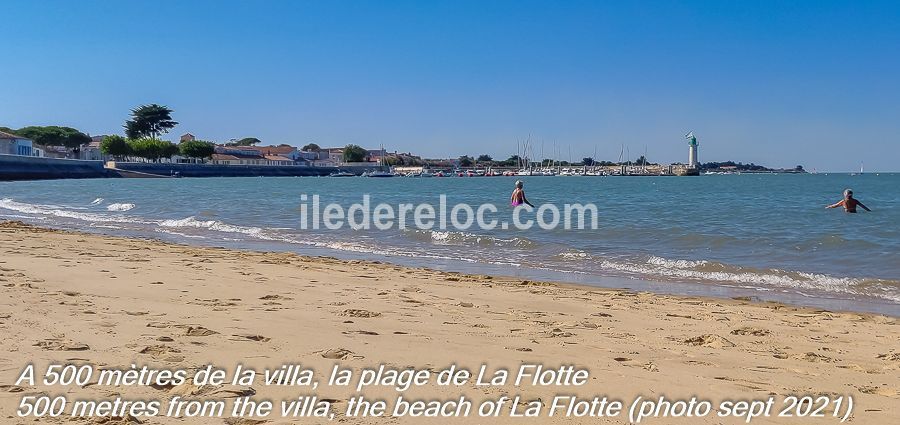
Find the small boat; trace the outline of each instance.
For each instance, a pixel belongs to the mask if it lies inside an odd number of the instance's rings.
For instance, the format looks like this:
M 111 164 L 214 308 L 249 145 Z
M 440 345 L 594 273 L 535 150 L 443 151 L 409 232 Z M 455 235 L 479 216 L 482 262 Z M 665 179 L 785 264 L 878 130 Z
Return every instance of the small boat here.
M 363 174 L 364 177 L 375 177 L 379 178 L 390 177 L 395 177 L 395 174 L 389 171 L 378 170 L 374 170 Z
M 386 171 L 382 170 L 373 170 L 363 173 L 362 176 L 367 177 L 375 177 L 379 178 L 390 177 L 394 177 L 399 174 L 394 173 L 390 168 Z M 379 162 L 381 167 L 387 166 L 384 160 L 385 156 L 385 151 L 383 145 L 381 147 L 381 158 Z
M 334 172 L 329 175 L 331 177 L 354 177 L 357 175 L 346 171 L 336 171 L 338 172 Z

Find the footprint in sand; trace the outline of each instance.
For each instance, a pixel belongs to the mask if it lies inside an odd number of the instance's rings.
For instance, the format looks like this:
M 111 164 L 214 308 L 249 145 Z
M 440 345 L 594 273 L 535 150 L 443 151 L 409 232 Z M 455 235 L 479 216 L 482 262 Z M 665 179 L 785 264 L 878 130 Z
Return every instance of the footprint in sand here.
M 350 331 L 343 331 L 342 334 L 348 334 L 346 335 L 354 334 L 372 336 L 377 336 L 380 334 L 378 333 L 373 331 L 359 330 L 354 330 Z
M 900 353 L 892 352 L 890 353 L 885 353 L 877 355 L 876 358 L 887 361 L 892 362 L 900 362 Z
M 43 340 L 32 345 L 46 350 L 53 351 L 85 351 L 90 350 L 90 347 L 86 344 L 68 341 L 50 340 Z
M 771 333 L 769 330 L 747 326 L 735 329 L 730 332 L 732 335 L 751 336 L 755 336 L 760 337 L 769 335 Z
M 188 326 L 185 333 L 186 336 L 199 337 L 209 336 L 211 335 L 218 334 L 218 332 L 209 329 L 201 326 L 194 327 L 192 326 Z
M 900 390 L 891 388 L 888 388 L 883 386 L 879 387 L 873 386 L 863 386 L 857 388 L 861 393 L 868 394 L 879 395 L 894 398 L 900 398 Z
M 360 309 L 344 309 L 339 315 L 342 316 L 360 318 L 372 318 L 379 317 L 382 315 L 380 312 L 376 312 Z
M 271 294 L 258 298 L 261 300 L 271 301 L 272 300 L 293 300 L 293 298 L 275 294 Z
M 351 351 L 347 349 L 341 348 L 332 348 L 316 352 L 318 354 L 322 357 L 327 359 L 340 360 L 357 359 L 361 359 L 365 357 L 357 355 Z
M 169 395 L 178 395 L 184 397 L 202 397 L 212 399 L 236 398 L 239 397 L 249 397 L 256 394 L 256 390 L 251 387 L 244 387 L 232 385 L 220 385 L 222 386 L 207 385 L 197 386 L 193 382 L 190 378 L 187 381 L 180 385 L 173 387 L 168 390 Z
M 836 361 L 829 357 L 812 352 L 808 352 L 804 354 L 797 354 L 789 356 L 790 358 L 798 360 L 803 360 L 808 362 L 817 363 L 832 363 Z
M 223 422 L 227 425 L 256 425 L 265 424 L 271 421 L 265 420 L 260 420 L 245 418 L 235 418 L 226 418 Z
M 712 334 L 706 334 L 695 337 L 682 341 L 686 344 L 694 346 L 700 346 L 714 348 L 720 348 L 735 347 L 735 344 L 721 336 Z
M 184 360 L 184 356 L 178 354 L 182 352 L 179 349 L 165 345 L 155 345 L 151 346 L 147 346 L 137 352 L 141 354 L 149 355 L 155 359 L 158 359 L 163 361 L 176 363 Z
M 573 332 L 564 331 L 559 328 L 555 328 L 546 333 L 546 336 L 552 338 L 566 338 L 575 336 L 577 334 L 571 333 Z
M 267 342 L 271 341 L 271 338 L 260 335 L 254 334 L 236 334 L 231 336 L 235 337 L 238 340 L 246 340 L 260 342 Z
M 0 391 L 4 392 L 13 393 L 17 393 L 22 392 L 25 390 L 23 387 L 12 385 L 0 385 Z

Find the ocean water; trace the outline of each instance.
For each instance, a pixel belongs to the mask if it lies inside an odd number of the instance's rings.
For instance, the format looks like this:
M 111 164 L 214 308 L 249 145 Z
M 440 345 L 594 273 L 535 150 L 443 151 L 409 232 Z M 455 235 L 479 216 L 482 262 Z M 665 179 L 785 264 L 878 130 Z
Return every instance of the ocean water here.
M 13 219 L 44 226 L 117 235 L 148 237 L 183 243 L 251 249 L 292 251 L 304 254 L 383 260 L 403 264 L 479 273 L 492 273 L 666 292 L 732 296 L 736 294 L 832 308 L 846 308 L 900 315 L 900 174 L 867 174 L 859 176 L 844 174 L 788 175 L 753 174 L 688 177 L 520 177 L 532 203 L 595 203 L 599 209 L 598 230 L 533 229 L 403 230 L 301 229 L 301 195 L 319 195 L 322 204 L 336 202 L 348 207 L 368 193 L 372 204 L 437 203 L 439 194 L 446 194 L 448 203 L 496 204 L 499 218 L 509 212 L 508 200 L 515 178 L 311 178 L 107 179 L 18 182 L 0 182 L 0 219 Z M 852 214 L 823 207 L 840 199 L 842 190 L 848 187 L 875 212 Z

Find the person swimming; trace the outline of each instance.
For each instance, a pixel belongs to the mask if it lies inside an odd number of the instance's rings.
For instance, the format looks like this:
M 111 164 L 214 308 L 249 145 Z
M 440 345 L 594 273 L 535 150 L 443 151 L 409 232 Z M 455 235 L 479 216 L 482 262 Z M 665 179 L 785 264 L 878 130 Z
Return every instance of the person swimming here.
M 846 189 L 843 193 L 844 199 L 836 203 L 827 206 L 826 208 L 830 209 L 834 208 L 843 207 L 845 212 L 852 213 L 857 213 L 857 206 L 858 206 L 867 211 L 870 212 L 872 211 L 862 203 L 853 197 L 853 191 L 850 189 Z
M 511 206 L 516 207 L 524 204 L 535 208 L 527 199 L 523 187 L 523 182 L 519 180 L 515 181 L 515 188 L 511 195 Z

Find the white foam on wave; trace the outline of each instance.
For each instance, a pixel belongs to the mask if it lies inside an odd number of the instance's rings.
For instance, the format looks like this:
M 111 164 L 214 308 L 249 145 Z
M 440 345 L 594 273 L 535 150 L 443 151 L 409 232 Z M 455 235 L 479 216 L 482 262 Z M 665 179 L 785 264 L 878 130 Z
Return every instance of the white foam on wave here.
M 195 228 L 206 229 L 219 232 L 244 234 L 246 235 L 258 237 L 262 235 L 262 229 L 258 227 L 248 227 L 232 225 L 215 220 L 198 220 L 193 216 L 181 219 L 171 219 L 159 221 L 158 225 L 163 227 L 180 228 Z
M 706 265 L 710 262 L 704 260 L 694 260 L 672 259 L 668 259 L 655 256 L 651 256 L 647 261 L 648 264 L 654 265 L 666 268 L 685 269 L 690 269 Z
M 616 273 L 663 281 L 688 281 L 711 282 L 765 290 L 776 288 L 789 289 L 798 293 L 802 290 L 811 290 L 865 296 L 872 296 L 900 303 L 900 295 L 882 285 L 865 285 L 869 280 L 859 278 L 839 277 L 822 274 L 803 272 L 796 272 L 773 269 L 765 270 L 749 270 L 739 267 L 702 260 L 669 259 L 652 255 L 643 263 L 621 260 L 609 260 L 593 256 L 586 252 L 578 250 L 557 254 L 560 259 L 574 261 L 587 261 L 596 266 Z
M 557 257 L 561 258 L 565 260 L 583 260 L 587 259 L 592 258 L 591 255 L 583 251 L 577 250 L 579 251 L 570 251 L 564 252 L 557 254 Z
M 791 272 L 772 269 L 767 272 L 757 271 L 740 271 L 739 267 L 733 270 L 713 271 L 696 270 L 692 268 L 710 264 L 706 261 L 671 260 L 652 257 L 644 264 L 603 260 L 598 264 L 605 269 L 651 277 L 662 277 L 668 280 L 679 279 L 709 282 L 751 284 L 755 287 L 777 287 L 795 290 L 801 289 L 869 296 L 874 296 L 900 303 L 900 294 L 862 289 L 863 279 L 844 277 L 838 277 L 822 274 L 799 272 Z M 721 265 L 725 268 L 732 267 Z
M 132 223 L 151 224 L 149 222 L 132 217 L 121 215 L 113 215 L 73 211 L 64 207 L 49 205 L 30 204 L 15 201 L 9 198 L 0 199 L 0 208 L 14 211 L 26 214 L 30 214 L 40 216 L 48 216 L 81 220 L 92 223 L 114 222 L 115 223 Z
M 411 236 L 416 239 L 430 240 L 433 244 L 440 245 L 475 246 L 527 248 L 535 246 L 534 242 L 526 238 L 518 237 L 502 238 L 504 237 L 457 231 L 425 230 L 407 230 L 406 234 Z
M 136 204 L 130 203 L 114 203 L 107 206 L 107 210 L 110 211 L 116 211 L 121 212 L 128 211 L 134 208 Z

